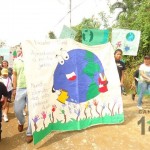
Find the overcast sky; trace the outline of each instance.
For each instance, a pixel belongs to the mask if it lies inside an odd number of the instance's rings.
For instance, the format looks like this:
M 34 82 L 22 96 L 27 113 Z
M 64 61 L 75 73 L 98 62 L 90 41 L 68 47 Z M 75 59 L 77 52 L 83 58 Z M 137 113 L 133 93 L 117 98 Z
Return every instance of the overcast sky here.
M 1 0 L 0 3 L 0 39 L 8 41 L 12 43 L 28 39 L 44 39 L 48 33 L 50 31 L 54 31 L 54 32 L 58 37 L 64 24 L 68 26 L 70 26 L 70 15 L 65 15 L 68 13 L 69 9 L 70 0 Z M 71 25 L 76 25 L 80 23 L 84 17 L 88 18 L 92 16 L 94 14 L 96 14 L 101 11 L 105 11 L 108 12 L 107 0 L 71 0 L 72 2 L 72 10 L 73 8 L 71 15 Z M 111 3 L 115 2 L 117 0 L 111 0 Z

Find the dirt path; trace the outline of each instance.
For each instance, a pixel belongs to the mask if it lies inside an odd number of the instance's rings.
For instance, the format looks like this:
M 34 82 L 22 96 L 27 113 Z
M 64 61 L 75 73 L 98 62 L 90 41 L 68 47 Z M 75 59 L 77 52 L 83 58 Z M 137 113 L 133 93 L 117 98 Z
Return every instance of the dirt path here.
M 10 119 L 8 123 L 2 122 L 3 129 L 2 136 L 2 140 L 0 143 L 0 150 L 39 150 L 95 150 L 135 150 L 150 150 L 150 124 L 147 123 L 147 121 L 150 121 L 150 100 L 144 99 L 143 108 L 144 106 L 144 111 L 139 112 L 136 106 L 136 101 L 132 101 L 129 94 L 128 96 L 123 96 L 124 109 L 125 119 L 124 123 L 117 125 L 99 125 L 89 128 L 85 130 L 70 132 L 53 132 L 36 145 L 30 144 L 25 143 L 25 131 L 20 134 L 17 130 L 17 120 L 14 115 L 13 108 L 13 104 L 12 102 L 9 115 L 9 119 Z M 144 130 L 145 127 L 145 135 L 140 135 Z M 141 118 L 141 121 L 139 125 L 137 123 Z M 27 124 L 24 125 L 27 127 Z

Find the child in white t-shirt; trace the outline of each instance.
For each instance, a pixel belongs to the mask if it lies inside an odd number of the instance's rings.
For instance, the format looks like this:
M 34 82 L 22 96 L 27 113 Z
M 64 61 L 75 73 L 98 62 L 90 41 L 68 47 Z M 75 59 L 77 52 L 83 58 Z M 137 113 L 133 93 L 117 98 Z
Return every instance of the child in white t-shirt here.
M 12 84 L 12 80 L 11 80 L 9 76 L 8 78 L 8 69 L 4 68 L 1 70 L 1 74 L 0 81 L 3 82 L 4 85 L 6 86 L 7 90 L 8 93 L 6 106 L 4 110 L 3 109 L 4 121 L 7 122 L 8 122 L 8 118 L 9 104 L 11 101 L 12 89 L 13 89 Z

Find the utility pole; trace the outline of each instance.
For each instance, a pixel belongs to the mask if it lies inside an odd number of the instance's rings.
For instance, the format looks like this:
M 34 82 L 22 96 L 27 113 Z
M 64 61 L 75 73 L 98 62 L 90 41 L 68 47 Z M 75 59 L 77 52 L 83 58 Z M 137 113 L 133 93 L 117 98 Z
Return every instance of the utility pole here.
M 72 3 L 71 5 L 72 1 L 70 0 L 70 28 L 71 26 L 71 11 Z

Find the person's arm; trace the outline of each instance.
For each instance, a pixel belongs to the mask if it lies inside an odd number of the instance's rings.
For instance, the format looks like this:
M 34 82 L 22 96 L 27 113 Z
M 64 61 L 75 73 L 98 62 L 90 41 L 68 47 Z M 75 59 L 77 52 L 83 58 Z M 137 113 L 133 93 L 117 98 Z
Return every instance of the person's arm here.
M 4 109 L 6 106 L 7 98 L 8 94 L 6 86 L 2 83 L 1 84 L 2 91 L 2 95 L 3 103 L 4 103 L 2 107 Z
M 7 97 L 6 97 L 2 95 L 2 101 L 3 103 L 2 107 L 4 110 L 7 104 Z
M 150 77 L 147 76 L 144 71 L 140 71 L 140 74 L 144 79 L 149 80 L 150 80 Z
M 134 74 L 134 78 L 138 83 L 139 79 L 139 69 L 135 71 Z
M 17 85 L 17 74 L 14 70 L 13 72 L 13 89 L 16 89 Z
M 121 83 L 122 86 L 124 83 L 124 70 L 122 70 Z
M 16 60 L 14 60 L 13 67 L 12 81 L 13 85 L 13 89 L 16 90 L 17 86 L 17 69 Z
M 126 68 L 125 63 L 121 61 L 122 63 L 121 62 L 122 68 L 122 75 L 120 80 L 122 87 L 124 85 L 125 73 Z
M 139 79 L 140 78 L 135 77 L 134 78 L 138 83 Z
M 13 96 L 15 97 L 17 85 L 17 72 L 13 71 Z

